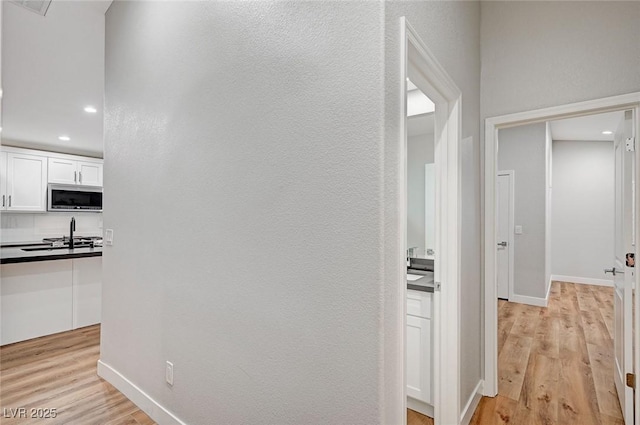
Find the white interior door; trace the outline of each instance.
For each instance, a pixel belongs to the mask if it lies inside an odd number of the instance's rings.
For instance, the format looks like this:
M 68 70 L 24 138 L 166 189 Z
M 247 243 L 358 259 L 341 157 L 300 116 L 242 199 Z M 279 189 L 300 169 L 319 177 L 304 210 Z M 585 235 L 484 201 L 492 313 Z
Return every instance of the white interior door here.
M 612 272 L 614 276 L 614 333 L 615 383 L 624 419 L 626 424 L 633 424 L 633 389 L 625 384 L 627 374 L 633 373 L 632 358 L 632 287 L 634 279 L 633 274 L 634 269 L 626 266 L 626 254 L 634 252 L 633 239 L 633 206 L 634 152 L 628 151 L 626 147 L 626 139 L 631 137 L 632 125 L 632 113 L 625 113 L 625 118 L 620 124 L 616 132 L 614 144 L 615 158 L 615 199 L 614 206 L 615 210 L 614 245 L 614 268 L 605 272 Z
M 513 171 L 499 172 L 497 180 L 497 294 L 498 298 L 509 299 L 512 286 L 513 274 L 513 219 Z

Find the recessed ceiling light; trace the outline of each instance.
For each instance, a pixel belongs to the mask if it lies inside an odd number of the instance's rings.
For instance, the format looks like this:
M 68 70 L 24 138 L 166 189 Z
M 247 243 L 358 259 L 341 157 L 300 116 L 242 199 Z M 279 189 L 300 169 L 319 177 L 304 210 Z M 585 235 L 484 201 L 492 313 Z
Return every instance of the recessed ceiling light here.
M 62 141 L 70 141 L 70 137 L 65 135 L 61 136 L 59 136 L 58 139 Z
M 97 113 L 97 109 L 95 107 L 91 106 L 86 106 L 84 109 L 85 112 L 90 113 Z
M 613 134 L 613 131 L 605 130 L 607 131 L 602 131 L 602 134 L 605 135 L 609 135 Z

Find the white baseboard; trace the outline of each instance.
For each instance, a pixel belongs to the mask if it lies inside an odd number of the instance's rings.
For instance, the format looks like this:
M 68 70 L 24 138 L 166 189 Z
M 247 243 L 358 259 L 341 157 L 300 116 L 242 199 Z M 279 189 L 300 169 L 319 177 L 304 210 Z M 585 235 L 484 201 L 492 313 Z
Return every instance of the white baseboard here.
M 434 406 L 430 404 L 421 401 L 408 396 L 407 399 L 407 408 L 413 410 L 431 418 L 434 418 Z
M 187 425 L 134 384 L 116 370 L 109 365 L 99 360 L 97 364 L 97 371 L 99 376 L 111 384 L 122 393 L 155 421 L 159 425 Z
M 546 307 L 548 303 L 548 292 L 547 294 L 547 298 L 535 297 L 521 295 L 513 294 L 509 297 L 509 301 L 519 303 L 542 307 Z
M 461 416 L 460 421 L 460 425 L 469 425 L 469 424 L 482 397 L 484 381 L 480 380 L 475 388 L 463 410 Z
M 608 279 L 602 279 L 579 277 L 574 276 L 558 275 L 552 275 L 551 278 L 552 281 L 568 282 L 571 283 L 593 285 L 613 287 L 613 281 Z

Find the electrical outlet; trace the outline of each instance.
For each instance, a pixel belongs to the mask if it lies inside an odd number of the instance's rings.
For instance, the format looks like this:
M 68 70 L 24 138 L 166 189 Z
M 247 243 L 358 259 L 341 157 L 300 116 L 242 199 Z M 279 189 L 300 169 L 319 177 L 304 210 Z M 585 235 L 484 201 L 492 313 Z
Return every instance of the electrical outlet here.
M 515 234 L 519 235 L 523 234 L 523 229 L 522 225 L 516 225 L 515 228 Z
M 114 233 L 113 229 L 106 229 L 105 234 L 105 244 L 108 245 L 113 245 L 113 233 Z
M 173 363 L 169 361 L 166 362 L 165 379 L 167 383 L 168 384 L 172 386 L 173 384 L 174 371 L 173 367 Z

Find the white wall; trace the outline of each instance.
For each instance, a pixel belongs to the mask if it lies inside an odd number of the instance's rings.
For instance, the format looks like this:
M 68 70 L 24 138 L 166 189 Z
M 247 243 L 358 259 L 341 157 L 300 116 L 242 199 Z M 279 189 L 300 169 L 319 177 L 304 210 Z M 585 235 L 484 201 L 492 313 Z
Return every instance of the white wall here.
M 480 253 L 480 146 L 479 142 L 480 62 L 480 2 L 411 2 L 385 2 L 386 54 L 385 86 L 387 91 L 385 139 L 389 141 L 396 140 L 399 133 L 400 117 L 400 98 L 395 91 L 399 87 L 400 70 L 398 45 L 400 47 L 400 17 L 405 16 L 462 91 L 462 138 L 472 138 L 460 146 L 461 164 L 462 258 L 460 298 L 461 343 L 461 407 L 465 406 L 482 375 L 482 335 Z M 397 184 L 394 164 L 400 161 L 397 157 L 398 147 L 390 142 L 385 145 L 385 184 L 388 189 L 385 193 L 393 193 Z M 385 200 L 385 221 L 390 228 L 397 219 L 396 205 L 392 196 Z M 385 277 L 387 281 L 392 281 L 396 268 L 391 262 L 393 249 L 390 245 L 386 259 Z M 389 300 L 389 306 L 398 300 Z
M 603 269 L 611 267 L 613 259 L 614 207 L 614 155 L 613 142 L 573 141 L 553 141 L 553 197 L 552 226 L 552 274 L 587 279 L 611 280 L 603 273 Z
M 463 133 L 475 141 L 461 147 L 463 200 L 462 343 L 462 397 L 465 402 L 480 378 L 479 157 L 479 3 L 270 2 L 251 3 L 197 2 L 166 3 L 115 2 L 107 14 L 105 177 L 105 227 L 115 229 L 114 245 L 104 251 L 104 300 L 101 359 L 188 423 L 310 423 L 393 424 L 402 416 L 402 292 L 396 279 L 401 268 L 397 209 L 399 168 L 399 16 L 407 15 L 463 91 Z M 175 385 L 164 384 L 164 361 L 175 363 Z
M 537 1 L 482 1 L 482 117 L 491 117 L 510 113 L 640 91 L 640 28 L 640 2 L 602 1 L 541 2 Z
M 114 246 L 104 250 L 104 292 L 101 360 L 115 369 L 188 424 L 320 423 L 383 424 L 382 400 L 386 390 L 398 395 L 383 407 L 399 413 L 402 387 L 386 379 L 385 364 L 398 365 L 402 351 L 395 340 L 384 341 L 384 321 L 401 319 L 399 310 L 383 311 L 381 301 L 387 283 L 383 277 L 382 151 L 384 115 L 382 5 L 377 3 L 265 2 L 115 2 L 107 13 L 105 160 L 105 228 L 114 228 Z M 175 364 L 175 382 L 172 388 L 164 383 L 165 360 Z M 395 346 L 397 353 L 388 359 L 383 356 L 387 344 Z
M 69 228 L 71 217 L 75 217 L 76 221 L 76 230 L 75 234 L 79 236 L 98 236 L 102 235 L 102 213 L 44 213 L 40 214 L 24 213 L 11 213 L 3 212 L 0 216 L 0 243 L 17 242 L 37 242 L 42 240 L 43 238 L 69 236 Z
M 514 235 L 514 294 L 540 298 L 546 298 L 547 281 L 545 281 L 545 252 L 546 180 L 546 123 L 540 123 L 499 130 L 498 171 L 514 170 L 514 225 L 522 225 L 523 233 Z
M 410 137 L 408 137 L 407 168 L 407 188 L 408 192 L 407 207 L 407 248 L 414 247 L 418 247 L 416 255 L 424 255 L 426 251 L 425 241 L 426 225 L 426 210 L 425 197 L 426 193 L 425 180 L 425 164 L 434 162 L 434 139 L 433 134 L 423 134 Z M 409 118 L 408 125 L 412 126 L 412 120 Z

